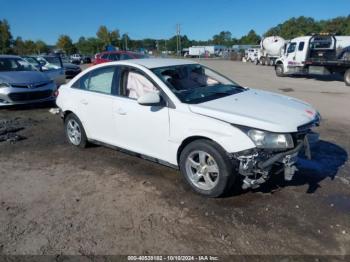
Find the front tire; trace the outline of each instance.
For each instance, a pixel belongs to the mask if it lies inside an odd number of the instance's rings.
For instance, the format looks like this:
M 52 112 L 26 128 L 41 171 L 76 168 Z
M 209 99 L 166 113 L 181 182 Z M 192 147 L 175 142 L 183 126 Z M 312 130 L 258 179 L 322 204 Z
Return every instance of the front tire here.
M 348 69 L 344 74 L 344 81 L 346 85 L 346 86 L 350 86 L 350 69 Z
M 275 71 L 277 76 L 279 77 L 283 77 L 285 76 L 284 71 L 283 65 L 282 64 L 278 64 L 277 66 L 276 64 Z
M 72 113 L 67 116 L 66 117 L 64 121 L 65 131 L 66 137 L 68 142 L 72 145 L 77 147 L 84 148 L 87 146 L 88 142 L 85 131 L 81 122 L 77 116 Z
M 180 170 L 186 182 L 195 192 L 208 197 L 218 197 L 224 194 L 232 185 L 237 175 L 234 171 L 234 165 L 224 150 L 218 145 L 211 140 L 197 140 L 187 145 L 180 154 Z

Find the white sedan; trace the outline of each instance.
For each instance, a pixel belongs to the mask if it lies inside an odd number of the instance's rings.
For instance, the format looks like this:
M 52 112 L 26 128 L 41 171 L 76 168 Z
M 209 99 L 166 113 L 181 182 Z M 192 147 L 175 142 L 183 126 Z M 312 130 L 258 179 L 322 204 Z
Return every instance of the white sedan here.
M 187 183 L 197 192 L 206 196 L 217 197 L 231 189 L 234 182 L 241 183 L 244 189 L 257 187 L 268 179 L 274 166 L 281 168 L 284 172 L 285 179 L 291 180 L 295 171 L 298 153 L 306 148 L 306 155 L 309 155 L 309 139 L 314 133 L 310 130 L 319 123 L 320 118 L 318 112 L 310 105 L 297 99 L 269 92 L 243 87 L 213 70 L 191 61 L 171 59 L 151 59 L 131 60 L 107 63 L 92 67 L 82 72 L 66 85 L 60 86 L 57 104 L 64 119 L 65 129 L 68 142 L 75 146 L 84 147 L 90 142 L 134 153 L 138 156 L 180 169 Z

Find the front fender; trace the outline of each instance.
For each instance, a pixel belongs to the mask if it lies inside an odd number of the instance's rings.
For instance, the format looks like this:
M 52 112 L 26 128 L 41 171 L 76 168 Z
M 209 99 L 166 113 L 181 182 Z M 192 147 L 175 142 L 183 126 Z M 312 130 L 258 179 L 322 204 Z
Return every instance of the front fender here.
M 170 140 L 177 151 L 185 140 L 191 137 L 203 137 L 214 141 L 229 153 L 233 153 L 253 148 L 256 146 L 251 139 L 242 131 L 238 128 L 226 122 L 217 119 L 193 113 L 176 111 L 171 110 L 170 115 Z

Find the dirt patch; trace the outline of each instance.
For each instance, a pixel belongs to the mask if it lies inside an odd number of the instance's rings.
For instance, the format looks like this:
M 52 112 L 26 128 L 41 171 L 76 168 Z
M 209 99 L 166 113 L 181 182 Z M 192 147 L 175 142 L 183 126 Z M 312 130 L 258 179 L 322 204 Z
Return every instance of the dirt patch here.
M 17 133 L 25 129 L 28 124 L 29 123 L 22 123 L 25 122 L 17 118 L 18 119 L 10 120 L 0 120 L 0 142 L 7 142 L 14 143 L 21 140 L 25 139 L 26 138 L 22 135 Z
M 9 127 L 24 128 L 14 133 L 27 138 L 17 143 L 0 143 L 0 254 L 100 255 L 127 254 L 202 254 L 222 255 L 231 254 L 350 255 L 350 226 L 349 213 L 350 165 L 348 159 L 350 148 L 349 123 L 348 118 L 349 96 L 307 93 L 307 89 L 317 92 L 338 90 L 348 92 L 334 83 L 290 78 L 275 78 L 273 68 L 261 67 L 239 63 L 217 61 L 224 73 L 240 77 L 243 83 L 269 87 L 271 92 L 283 87 L 295 89 L 289 94 L 305 100 L 312 99 L 321 106 L 321 112 L 325 117 L 320 128 L 322 143 L 313 150 L 313 160 L 300 163 L 300 169 L 293 180 L 287 183 L 277 174 L 264 187 L 219 199 L 208 199 L 193 193 L 184 183 L 178 171 L 106 148 L 94 146 L 81 150 L 67 144 L 61 119 L 49 113 L 49 108 L 26 108 L 22 110 L 0 110 L 1 123 L 9 121 Z

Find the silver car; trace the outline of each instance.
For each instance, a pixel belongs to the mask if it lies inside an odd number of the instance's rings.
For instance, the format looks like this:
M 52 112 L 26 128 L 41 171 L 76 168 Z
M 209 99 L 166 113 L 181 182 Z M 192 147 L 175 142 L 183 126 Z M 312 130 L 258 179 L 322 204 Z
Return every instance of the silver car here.
M 56 84 L 46 75 L 36 69 L 26 61 L 17 56 L 7 55 L 0 55 L 0 107 L 3 106 L 50 101 L 54 101 L 56 97 Z
M 65 71 L 63 67 L 63 64 L 59 56 L 21 56 L 21 57 L 33 66 L 39 71 L 43 72 L 45 74 L 56 83 L 57 87 L 58 87 L 66 82 Z

